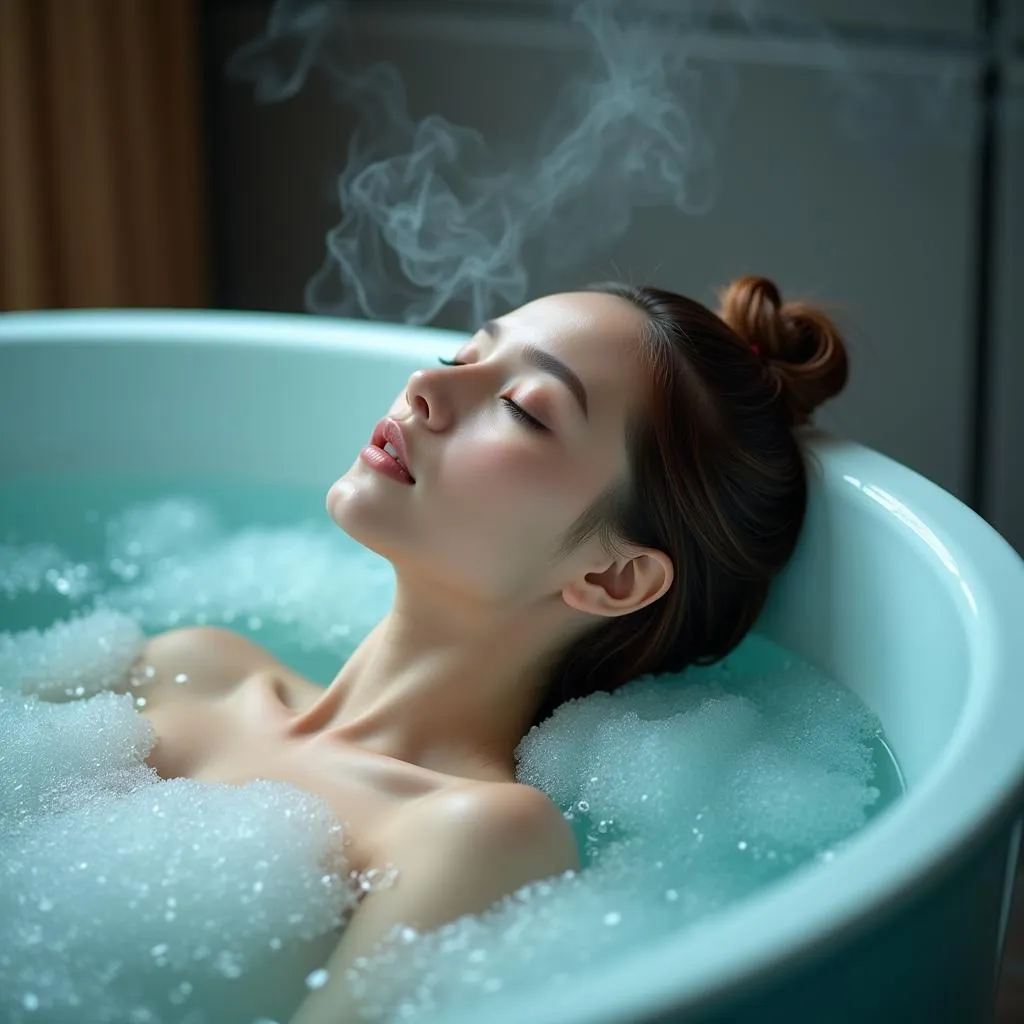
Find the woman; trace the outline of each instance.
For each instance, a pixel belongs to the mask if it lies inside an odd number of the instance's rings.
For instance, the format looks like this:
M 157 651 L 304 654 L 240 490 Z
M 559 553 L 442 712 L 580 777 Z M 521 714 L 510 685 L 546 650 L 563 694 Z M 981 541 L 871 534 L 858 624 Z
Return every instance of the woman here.
M 394 884 L 370 892 L 355 911 L 328 966 L 330 981 L 302 1005 L 294 1024 L 348 1019 L 344 971 L 399 924 L 424 930 L 486 907 L 525 883 L 579 866 L 570 828 L 545 794 L 515 782 L 514 750 L 529 727 L 559 703 L 646 674 L 717 660 L 740 642 L 763 606 L 769 583 L 793 552 L 806 508 L 805 466 L 791 428 L 844 386 L 848 370 L 844 346 L 830 320 L 810 306 L 783 304 L 772 282 L 745 277 L 726 289 L 719 317 L 694 301 L 661 290 L 612 285 L 542 298 L 483 326 L 448 364 L 415 372 L 353 465 L 329 490 L 327 511 L 345 533 L 390 560 L 397 574 L 394 605 L 325 689 L 299 677 L 252 643 L 221 629 L 187 629 L 164 634 L 148 643 L 147 714 L 158 735 L 150 762 L 161 775 L 241 783 L 260 777 L 286 781 L 323 796 L 347 825 L 349 860 L 356 871 L 396 869 Z

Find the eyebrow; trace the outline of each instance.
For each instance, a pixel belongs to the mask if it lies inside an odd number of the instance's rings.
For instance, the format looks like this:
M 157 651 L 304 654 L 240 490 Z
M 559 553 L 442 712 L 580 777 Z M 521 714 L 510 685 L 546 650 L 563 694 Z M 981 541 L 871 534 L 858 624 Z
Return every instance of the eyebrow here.
M 586 390 L 580 378 L 570 367 L 546 351 L 532 344 L 525 344 L 522 349 L 523 357 L 526 362 L 539 369 L 552 375 L 566 385 L 580 406 L 585 418 L 588 418 L 588 398 Z M 487 320 L 482 324 L 480 329 L 494 339 L 498 337 L 501 329 L 495 320 Z

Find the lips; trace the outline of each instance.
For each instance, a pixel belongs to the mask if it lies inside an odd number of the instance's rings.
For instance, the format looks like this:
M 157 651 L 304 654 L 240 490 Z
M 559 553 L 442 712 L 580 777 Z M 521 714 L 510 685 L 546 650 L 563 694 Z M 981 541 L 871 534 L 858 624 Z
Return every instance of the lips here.
M 415 482 L 415 477 L 411 469 L 408 456 L 408 451 L 402 431 L 397 421 L 387 416 L 378 423 L 371 438 L 371 444 L 383 449 L 385 443 L 390 443 L 397 454 L 398 460 L 408 473 L 411 479 Z

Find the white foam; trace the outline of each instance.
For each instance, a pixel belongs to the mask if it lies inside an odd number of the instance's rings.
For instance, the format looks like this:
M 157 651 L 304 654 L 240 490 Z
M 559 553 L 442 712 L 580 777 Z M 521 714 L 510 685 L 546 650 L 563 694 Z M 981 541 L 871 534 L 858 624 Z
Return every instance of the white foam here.
M 183 553 L 201 548 L 216 540 L 219 533 L 219 522 L 213 511 L 206 505 L 193 499 L 177 497 L 132 505 L 106 523 L 106 556 L 109 562 L 118 561 L 121 575 L 132 579 L 131 566 L 154 566 L 162 558 L 176 559 Z
M 245 529 L 225 534 L 210 511 L 179 501 L 137 506 L 117 519 L 104 556 L 111 571 L 124 582 L 100 597 L 101 606 L 128 614 L 150 632 L 187 624 L 215 624 L 242 628 L 252 633 L 273 631 L 273 637 L 306 649 L 325 648 L 346 656 L 377 621 L 393 596 L 394 578 L 390 565 L 377 554 L 345 542 L 336 527 L 322 523 Z
M 762 678 L 733 679 L 726 670 L 699 675 L 697 684 L 670 677 L 641 679 L 613 695 L 599 694 L 563 706 L 544 725 L 531 731 L 518 748 L 520 780 L 547 790 L 575 827 L 588 864 L 581 873 L 529 886 L 481 916 L 463 919 L 425 936 L 394 937 L 356 971 L 354 985 L 368 1020 L 438 1020 L 458 1010 L 480 1020 L 496 993 L 543 985 L 581 984 L 583 971 L 692 923 L 832 848 L 861 826 L 880 793 L 871 784 L 873 765 L 869 744 L 879 727 L 876 719 L 847 692 L 800 665 Z
M 249 1022 L 257 1018 L 286 1019 L 320 973 L 356 891 L 395 879 L 346 879 L 338 826 L 315 797 L 273 782 L 234 787 L 156 779 L 144 763 L 153 735 L 128 696 L 103 693 L 72 704 L 44 704 L 33 695 L 86 696 L 121 679 L 148 631 L 207 621 L 262 632 L 281 658 L 307 648 L 347 655 L 385 612 L 393 594 L 393 575 L 385 560 L 344 543 L 329 524 L 223 531 L 209 507 L 176 499 L 135 506 L 109 524 L 102 569 L 115 580 L 89 615 L 42 630 L 0 636 L 0 1013 L 11 1022 L 67 1019 L 79 1011 L 91 1021 Z M 546 791 L 572 823 L 587 865 L 581 873 L 528 886 L 490 910 L 422 936 L 404 928 L 351 975 L 368 1020 L 435 1019 L 459 1010 L 481 1019 L 488 1001 L 523 986 L 581 984 L 581 971 L 695 922 L 788 871 L 834 850 L 863 823 L 874 802 L 872 741 L 879 724 L 849 692 L 797 662 L 764 675 L 719 666 L 687 677 L 640 680 L 614 695 L 600 694 L 567 705 L 524 739 L 517 753 L 519 779 Z
M 85 696 L 116 687 L 142 649 L 145 639 L 138 625 L 130 617 L 101 609 L 88 615 L 56 623 L 45 630 L 30 629 L 16 634 L 0 633 L 0 685 L 19 688 L 23 693 L 34 693 L 51 700 Z
M 239 787 L 181 780 L 161 781 L 142 762 L 152 743 L 151 728 L 134 710 L 130 695 L 103 694 L 71 704 L 49 704 L 0 690 L 0 1017 L 6 1021 L 182 1021 L 198 1024 L 248 1021 L 262 1013 L 287 1015 L 302 998 L 302 979 L 322 962 L 338 939 L 336 930 L 356 900 L 343 854 L 341 827 L 320 799 L 279 782 L 258 781 Z
M 0 685 L 0 837 L 9 837 L 33 825 L 44 815 L 62 812 L 85 804 L 97 794 L 126 794 L 156 781 L 156 775 L 143 763 L 153 744 L 152 727 L 136 713 L 128 696 L 105 693 L 84 701 L 61 704 L 44 703 L 35 696 L 23 696 Z
M 98 589 L 99 580 L 94 568 L 85 563 L 72 560 L 55 544 L 33 543 L 24 545 L 0 544 L 0 594 L 12 599 L 20 594 L 34 594 L 50 590 L 72 600 L 80 599 Z

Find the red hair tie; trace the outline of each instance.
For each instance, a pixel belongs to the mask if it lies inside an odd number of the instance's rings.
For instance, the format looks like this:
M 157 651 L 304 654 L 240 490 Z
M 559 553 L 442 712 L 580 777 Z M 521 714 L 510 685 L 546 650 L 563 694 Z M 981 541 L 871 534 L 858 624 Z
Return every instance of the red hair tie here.
M 749 347 L 756 356 L 760 358 L 762 354 L 760 346 L 755 343 L 750 343 Z

